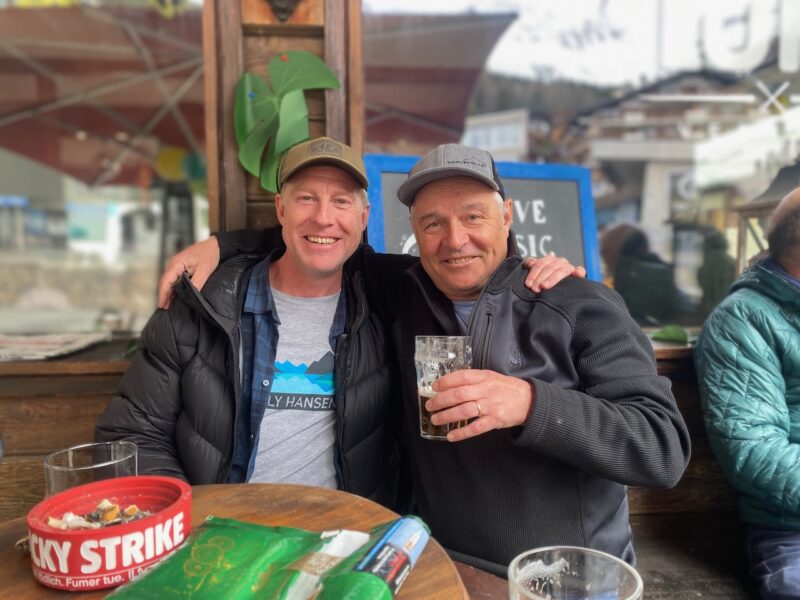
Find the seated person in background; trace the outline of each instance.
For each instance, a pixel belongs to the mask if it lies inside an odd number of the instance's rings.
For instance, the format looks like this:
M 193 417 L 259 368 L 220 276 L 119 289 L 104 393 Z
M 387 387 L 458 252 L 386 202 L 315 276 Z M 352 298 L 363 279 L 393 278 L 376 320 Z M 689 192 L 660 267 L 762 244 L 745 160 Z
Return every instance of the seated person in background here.
M 605 229 L 600 233 L 599 240 L 599 250 L 603 264 L 603 283 L 614 290 L 614 274 L 619 257 L 624 243 L 633 233 L 640 230 L 635 225 L 628 223 L 618 223 Z
M 707 433 L 718 461 L 737 492 L 740 519 L 747 526 L 746 537 L 751 573 L 764 599 L 800 598 L 800 191 L 799 187 L 784 198 L 774 212 L 768 230 L 769 256 L 746 270 L 734 284 L 729 295 L 707 319 L 695 352 Z
M 736 266 L 734 258 L 728 254 L 728 242 L 722 233 L 710 228 L 706 233 L 703 240 L 703 261 L 697 272 L 697 278 L 702 291 L 702 297 L 700 307 L 700 314 L 704 319 L 725 297 L 736 276 Z
M 96 440 L 131 440 L 139 446 L 139 473 L 176 476 L 195 484 L 254 482 L 297 483 L 343 489 L 392 506 L 396 503 L 398 453 L 396 435 L 399 408 L 395 372 L 398 364 L 377 312 L 367 305 L 362 276 L 348 260 L 359 247 L 368 216 L 367 183 L 363 161 L 354 149 L 327 138 L 301 143 L 284 154 L 278 174 L 277 216 L 284 229 L 268 241 L 272 252 L 231 258 L 214 272 L 200 294 L 186 277 L 179 280 L 170 310 L 156 312 L 142 333 L 141 346 L 122 382 L 121 394 L 113 399 L 96 426 Z M 574 270 L 563 258 L 537 261 L 538 271 L 546 279 L 555 273 L 557 280 Z
M 678 482 L 690 457 L 688 433 L 670 391 L 670 381 L 657 375 L 652 345 L 629 316 L 619 295 L 599 284 L 573 277 L 536 295 L 525 287 L 526 272 L 517 253 L 511 226 L 512 206 L 487 152 L 450 143 L 432 150 L 417 163 L 397 193 L 408 208 L 421 257 L 367 254 L 363 270 L 370 306 L 381 312 L 400 367 L 400 388 L 403 403 L 402 438 L 411 459 L 415 511 L 431 526 L 432 533 L 456 559 L 503 576 L 513 556 L 530 547 L 560 544 L 589 546 L 634 562 L 625 484 L 668 487 Z M 434 386 L 437 395 L 426 402 L 435 425 L 470 420 L 468 424 L 449 432 L 447 443 L 420 438 L 417 386 L 413 359 L 415 335 L 465 335 L 472 337 L 473 368 L 441 377 Z M 246 247 L 249 237 L 224 235 L 228 248 L 237 241 Z
M 613 287 L 623 298 L 629 311 L 636 321 L 643 325 L 656 325 L 666 323 L 674 317 L 678 297 L 673 268 L 650 250 L 648 239 L 644 231 L 630 224 L 621 224 L 605 231 L 601 237 L 601 251 L 608 271 L 613 277 Z

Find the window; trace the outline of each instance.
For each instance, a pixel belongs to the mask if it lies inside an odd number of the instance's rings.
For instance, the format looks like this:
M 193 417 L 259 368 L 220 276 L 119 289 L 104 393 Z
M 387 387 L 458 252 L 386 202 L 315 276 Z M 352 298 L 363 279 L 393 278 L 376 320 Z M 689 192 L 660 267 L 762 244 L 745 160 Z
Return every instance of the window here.
M 591 169 L 604 281 L 622 292 L 642 326 L 672 324 L 699 327 L 752 255 L 763 248 L 763 220 L 778 200 L 800 179 L 800 35 L 790 20 L 791 0 L 747 0 L 708 2 L 644 0 L 596 0 L 577 4 L 551 0 L 452 3 L 444 0 L 364 0 L 365 91 L 367 107 L 366 143 L 373 153 L 421 154 L 438 144 L 460 140 L 487 149 L 501 160 L 578 164 Z M 783 167 L 794 171 L 793 184 L 769 186 Z M 524 127 L 507 122 L 509 111 L 523 111 Z M 405 142 L 401 150 L 392 142 L 399 137 Z M 645 286 L 628 284 L 633 280 L 651 282 Z M 405 94 L 394 93 L 402 84 Z
M 162 261 L 182 245 L 208 235 L 207 204 L 203 191 L 204 135 L 201 1 L 182 3 L 176 12 L 171 4 L 137 0 L 123 2 L 111 0 L 40 2 L 10 0 L 0 5 L 0 154 L 0 334 L 108 330 L 139 331 L 155 307 L 156 284 Z M 164 214 L 175 215 L 165 227 Z

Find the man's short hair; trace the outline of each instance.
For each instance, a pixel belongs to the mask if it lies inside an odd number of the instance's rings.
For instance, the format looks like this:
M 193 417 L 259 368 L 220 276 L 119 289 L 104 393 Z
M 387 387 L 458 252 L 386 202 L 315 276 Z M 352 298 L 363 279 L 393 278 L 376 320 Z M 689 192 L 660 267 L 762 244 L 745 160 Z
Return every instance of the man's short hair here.
M 772 227 L 767 237 L 770 257 L 776 260 L 791 255 L 800 257 L 800 205 L 788 212 L 776 223 Z

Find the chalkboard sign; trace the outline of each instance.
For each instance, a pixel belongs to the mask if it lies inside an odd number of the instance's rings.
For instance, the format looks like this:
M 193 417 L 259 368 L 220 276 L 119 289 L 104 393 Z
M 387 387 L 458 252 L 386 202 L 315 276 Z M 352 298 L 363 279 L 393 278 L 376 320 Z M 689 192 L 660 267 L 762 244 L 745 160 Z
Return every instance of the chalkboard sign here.
M 505 187 L 506 195 L 513 200 L 513 214 L 512 229 L 522 256 L 541 256 L 551 253 L 564 257 L 574 264 L 585 266 L 590 279 L 601 279 L 593 199 L 591 195 L 590 171 L 586 168 L 569 165 L 538 164 L 498 162 L 496 167 Z M 418 255 L 416 243 L 410 227 L 408 208 L 397 200 L 396 191 L 419 158 L 410 156 L 366 155 L 365 160 L 369 182 L 369 195 L 371 206 L 368 227 L 368 241 L 376 251 Z

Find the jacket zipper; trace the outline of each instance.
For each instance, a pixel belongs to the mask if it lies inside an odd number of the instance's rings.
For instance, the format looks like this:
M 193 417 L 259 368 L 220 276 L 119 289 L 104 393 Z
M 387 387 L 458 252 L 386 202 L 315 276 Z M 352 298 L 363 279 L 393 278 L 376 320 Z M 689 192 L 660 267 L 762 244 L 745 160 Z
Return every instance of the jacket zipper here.
M 240 363 L 238 355 L 241 351 L 241 343 L 240 324 L 237 323 L 231 335 L 229 335 L 229 342 L 231 358 L 231 372 L 233 373 L 234 397 L 234 409 L 233 430 L 231 452 L 226 461 L 228 465 L 222 469 L 218 477 L 218 483 L 227 483 L 229 479 L 237 442 L 238 428 L 238 423 L 241 401 L 242 387 L 241 376 L 242 376 Z M 239 343 L 235 343 L 238 337 Z
M 337 342 L 337 349 L 336 356 L 341 357 L 337 362 L 337 370 L 345 372 L 344 381 L 336 383 L 336 421 L 337 439 L 335 444 L 334 453 L 335 459 L 334 464 L 339 481 L 340 489 L 348 492 L 349 488 L 347 477 L 347 471 L 343 457 L 342 447 L 344 422 L 344 390 L 349 379 L 348 373 L 348 366 L 345 359 L 346 355 L 343 351 L 346 352 L 349 346 L 349 339 L 347 333 L 342 333 Z
M 491 312 L 488 312 L 485 317 L 485 326 L 482 333 L 481 346 L 478 361 L 475 366 L 479 368 L 484 369 L 488 361 L 489 342 L 493 316 Z
M 206 307 L 199 291 L 188 285 L 185 289 L 187 290 L 188 296 L 198 303 L 194 308 L 198 313 L 208 316 L 212 322 L 224 332 L 228 338 L 230 350 L 231 367 L 235 375 L 233 379 L 234 389 L 234 421 L 231 451 L 230 455 L 226 458 L 227 466 L 218 470 L 217 479 L 217 483 L 227 483 L 231 469 L 236 440 L 236 425 L 240 408 L 241 388 L 239 360 L 237 354 L 240 349 L 235 343 L 235 337 L 239 332 L 240 325 L 237 322 L 231 334 L 224 328 L 215 315 L 210 312 Z
M 350 334 L 347 333 L 347 322 L 345 326 L 345 332 L 340 335 L 337 341 L 336 354 L 337 359 L 335 364 L 337 368 L 341 360 L 341 367 L 336 371 L 341 371 L 344 375 L 340 382 L 337 377 L 336 386 L 337 439 L 335 446 L 335 466 L 341 489 L 348 492 L 350 488 L 348 476 L 348 470 L 342 449 L 345 411 L 345 391 L 351 380 L 351 365 L 349 361 L 351 338 L 357 334 L 365 323 L 367 316 L 366 302 L 363 287 L 363 281 L 359 273 L 355 273 L 348 286 L 353 290 L 352 299 L 358 312 L 353 319 L 354 323 Z M 345 293 L 344 284 L 342 293 Z M 345 284 L 349 283 L 345 280 Z

